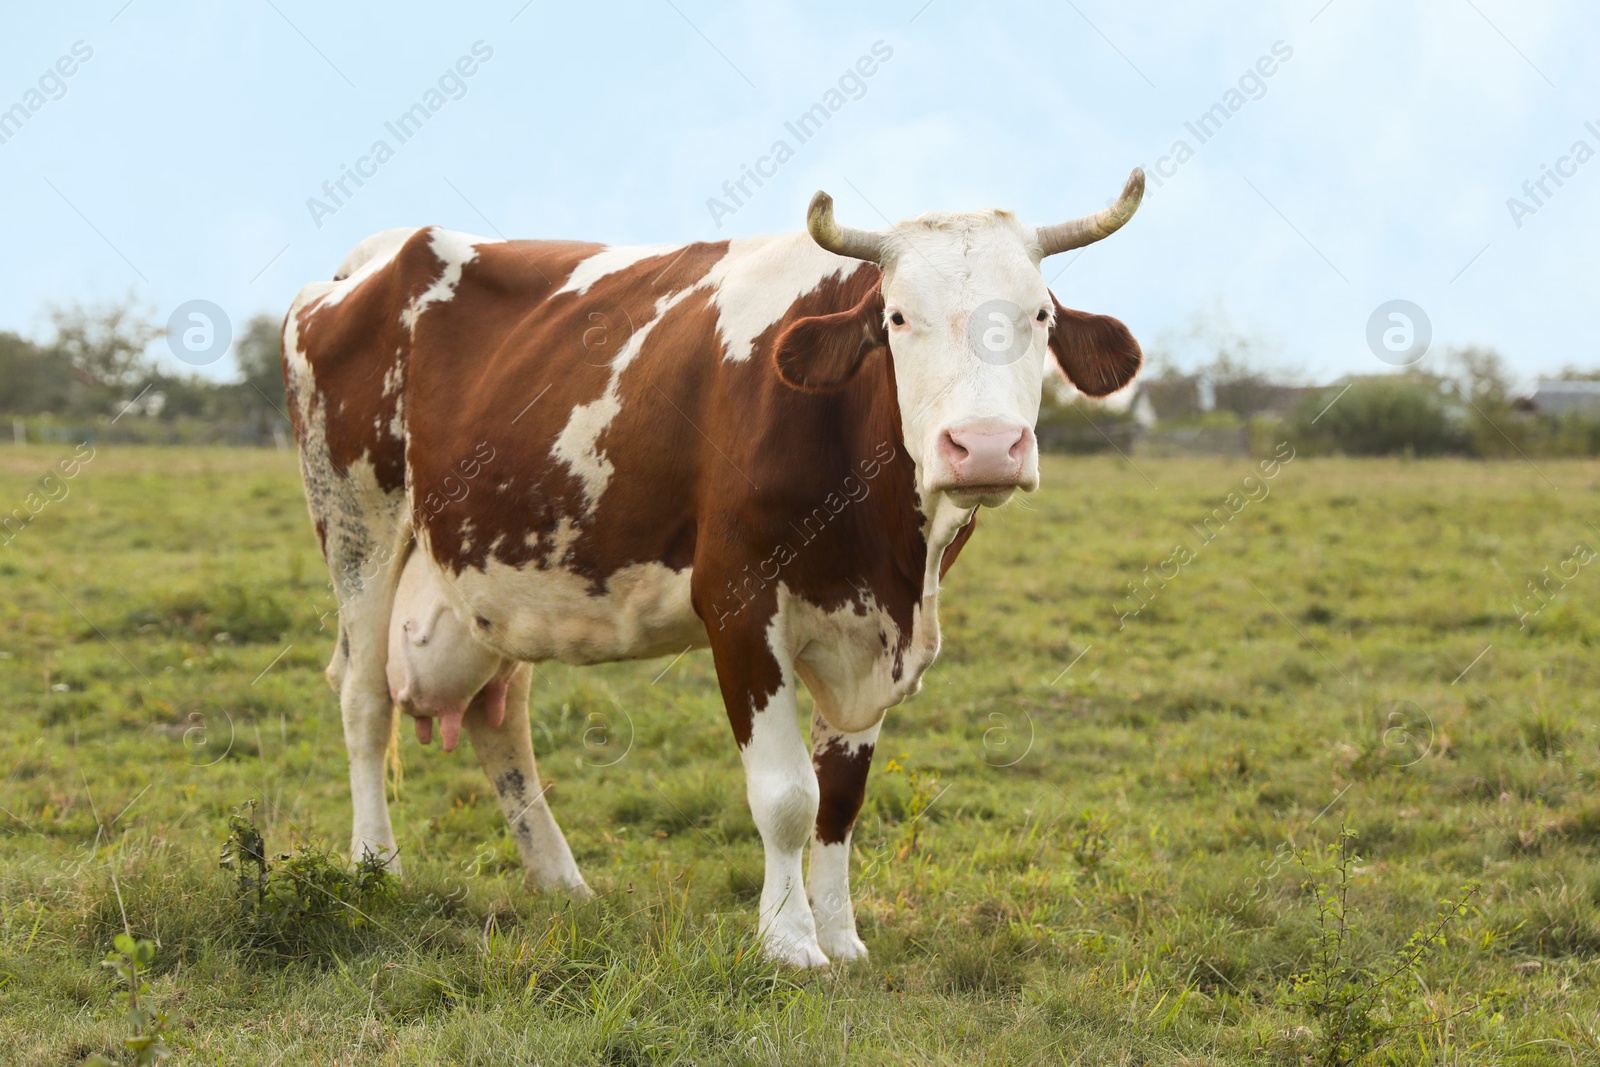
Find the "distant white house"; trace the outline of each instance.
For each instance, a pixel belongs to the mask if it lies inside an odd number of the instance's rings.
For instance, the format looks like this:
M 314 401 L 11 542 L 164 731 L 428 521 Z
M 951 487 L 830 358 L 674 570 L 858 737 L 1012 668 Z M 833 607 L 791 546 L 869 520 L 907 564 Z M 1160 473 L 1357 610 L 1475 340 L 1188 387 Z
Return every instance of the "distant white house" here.
M 1540 413 L 1555 414 L 1574 412 L 1591 415 L 1600 415 L 1600 381 L 1576 380 L 1540 379 L 1528 401 L 1531 407 Z
M 1136 392 L 1131 408 L 1133 421 L 1143 430 L 1150 430 L 1158 423 L 1159 418 L 1154 405 L 1147 390 L 1140 388 Z

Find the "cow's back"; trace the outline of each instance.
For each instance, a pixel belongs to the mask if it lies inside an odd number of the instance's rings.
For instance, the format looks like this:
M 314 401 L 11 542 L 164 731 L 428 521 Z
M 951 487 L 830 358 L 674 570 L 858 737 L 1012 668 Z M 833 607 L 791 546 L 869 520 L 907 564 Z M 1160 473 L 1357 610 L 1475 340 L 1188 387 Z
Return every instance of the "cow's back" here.
M 520 242 L 481 246 L 455 298 L 428 310 L 418 323 L 405 386 L 413 494 L 419 502 L 437 494 L 419 517 L 435 558 L 450 570 L 485 567 L 491 557 L 511 567 L 568 570 L 599 588 L 618 569 L 643 560 L 687 567 L 694 545 L 692 502 L 705 442 L 694 426 L 715 401 L 718 354 L 709 292 L 695 287 L 722 249 L 701 244 L 640 254 L 628 249 L 604 250 L 627 268 L 600 274 L 584 270 L 602 251 L 594 247 Z M 491 453 L 486 475 L 461 485 L 461 460 Z
M 307 288 L 293 311 L 285 339 L 297 342 L 314 388 L 301 401 L 302 420 L 325 433 L 330 458 L 340 470 L 369 460 L 385 493 L 406 492 L 406 521 L 436 564 L 474 604 L 479 636 L 508 656 L 588 661 L 653 654 L 686 636 L 700 644 L 705 632 L 690 603 L 689 570 L 710 550 L 728 561 L 719 591 L 752 559 L 759 563 L 792 534 L 791 521 L 811 513 L 869 459 L 893 456 L 896 487 L 909 489 L 910 470 L 899 444 L 888 360 L 873 360 L 851 387 L 832 395 L 797 392 L 778 380 L 770 349 L 787 321 L 854 305 L 877 281 L 877 269 L 823 253 L 801 235 L 650 249 L 538 241 L 502 242 L 430 229 L 376 236 L 347 257 L 345 280 Z M 887 561 L 862 552 L 894 526 L 901 540 L 921 542 L 909 498 L 895 506 L 875 491 L 871 503 L 828 525 L 824 541 L 790 569 L 822 601 L 852 600 L 863 583 L 881 585 Z M 905 615 L 920 589 L 908 586 L 896 615 Z
M 335 470 L 343 472 L 364 461 L 371 463 L 386 492 L 404 488 L 407 385 L 418 352 L 429 344 L 416 327 L 456 296 L 465 264 L 478 257 L 478 249 L 492 244 L 511 245 L 430 228 L 407 231 L 392 229 L 362 242 L 341 264 L 335 281 L 305 286 L 291 308 L 285 330 L 285 369 L 296 433 L 304 446 L 322 447 Z M 536 257 L 546 259 L 553 271 L 564 257 L 579 261 L 598 246 L 548 242 L 523 242 L 526 268 L 534 283 L 526 286 L 525 298 L 535 303 L 542 298 Z M 446 342 L 433 361 L 481 362 L 486 353 Z M 472 300 L 480 313 L 493 309 L 493 300 Z

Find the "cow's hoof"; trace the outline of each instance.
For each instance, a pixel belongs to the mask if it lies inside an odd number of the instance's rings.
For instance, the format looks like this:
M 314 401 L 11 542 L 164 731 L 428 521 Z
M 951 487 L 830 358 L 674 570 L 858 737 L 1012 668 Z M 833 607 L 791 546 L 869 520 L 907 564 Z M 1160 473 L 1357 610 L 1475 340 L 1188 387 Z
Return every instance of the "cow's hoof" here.
M 824 932 L 819 932 L 819 944 L 828 957 L 835 963 L 847 963 L 863 959 L 868 956 L 868 949 L 854 930 L 845 930 L 830 936 Z
M 595 897 L 594 891 L 581 878 L 574 882 L 564 882 L 553 884 L 549 888 L 556 891 L 563 892 L 575 900 L 580 901 L 589 901 Z
M 815 940 L 801 941 L 769 936 L 765 942 L 765 951 L 768 958 L 776 962 L 804 969 L 823 968 L 829 966 L 829 959 Z

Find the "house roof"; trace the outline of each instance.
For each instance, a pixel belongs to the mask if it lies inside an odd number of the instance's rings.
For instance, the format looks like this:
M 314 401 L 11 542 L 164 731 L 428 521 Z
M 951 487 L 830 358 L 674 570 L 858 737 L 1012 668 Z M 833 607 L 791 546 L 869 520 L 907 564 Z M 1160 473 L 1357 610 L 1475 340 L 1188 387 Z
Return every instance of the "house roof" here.
M 1600 381 L 1552 379 L 1539 379 L 1527 402 L 1534 410 L 1548 413 L 1575 412 L 1593 413 L 1600 410 Z
M 1535 399 L 1541 395 L 1600 397 L 1600 380 L 1539 379 L 1536 383 L 1534 394 Z

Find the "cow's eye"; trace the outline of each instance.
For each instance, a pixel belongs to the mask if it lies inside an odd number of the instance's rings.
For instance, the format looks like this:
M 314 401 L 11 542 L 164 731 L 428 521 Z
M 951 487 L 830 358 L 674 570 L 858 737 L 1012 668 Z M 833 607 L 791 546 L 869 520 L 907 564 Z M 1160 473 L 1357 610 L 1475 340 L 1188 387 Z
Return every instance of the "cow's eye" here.
M 896 311 L 890 315 L 890 320 L 893 325 L 897 326 L 901 326 L 905 325 L 905 318 L 900 312 Z
M 1041 308 L 1036 316 L 1037 321 L 1044 322 L 1048 319 L 1048 310 Z

